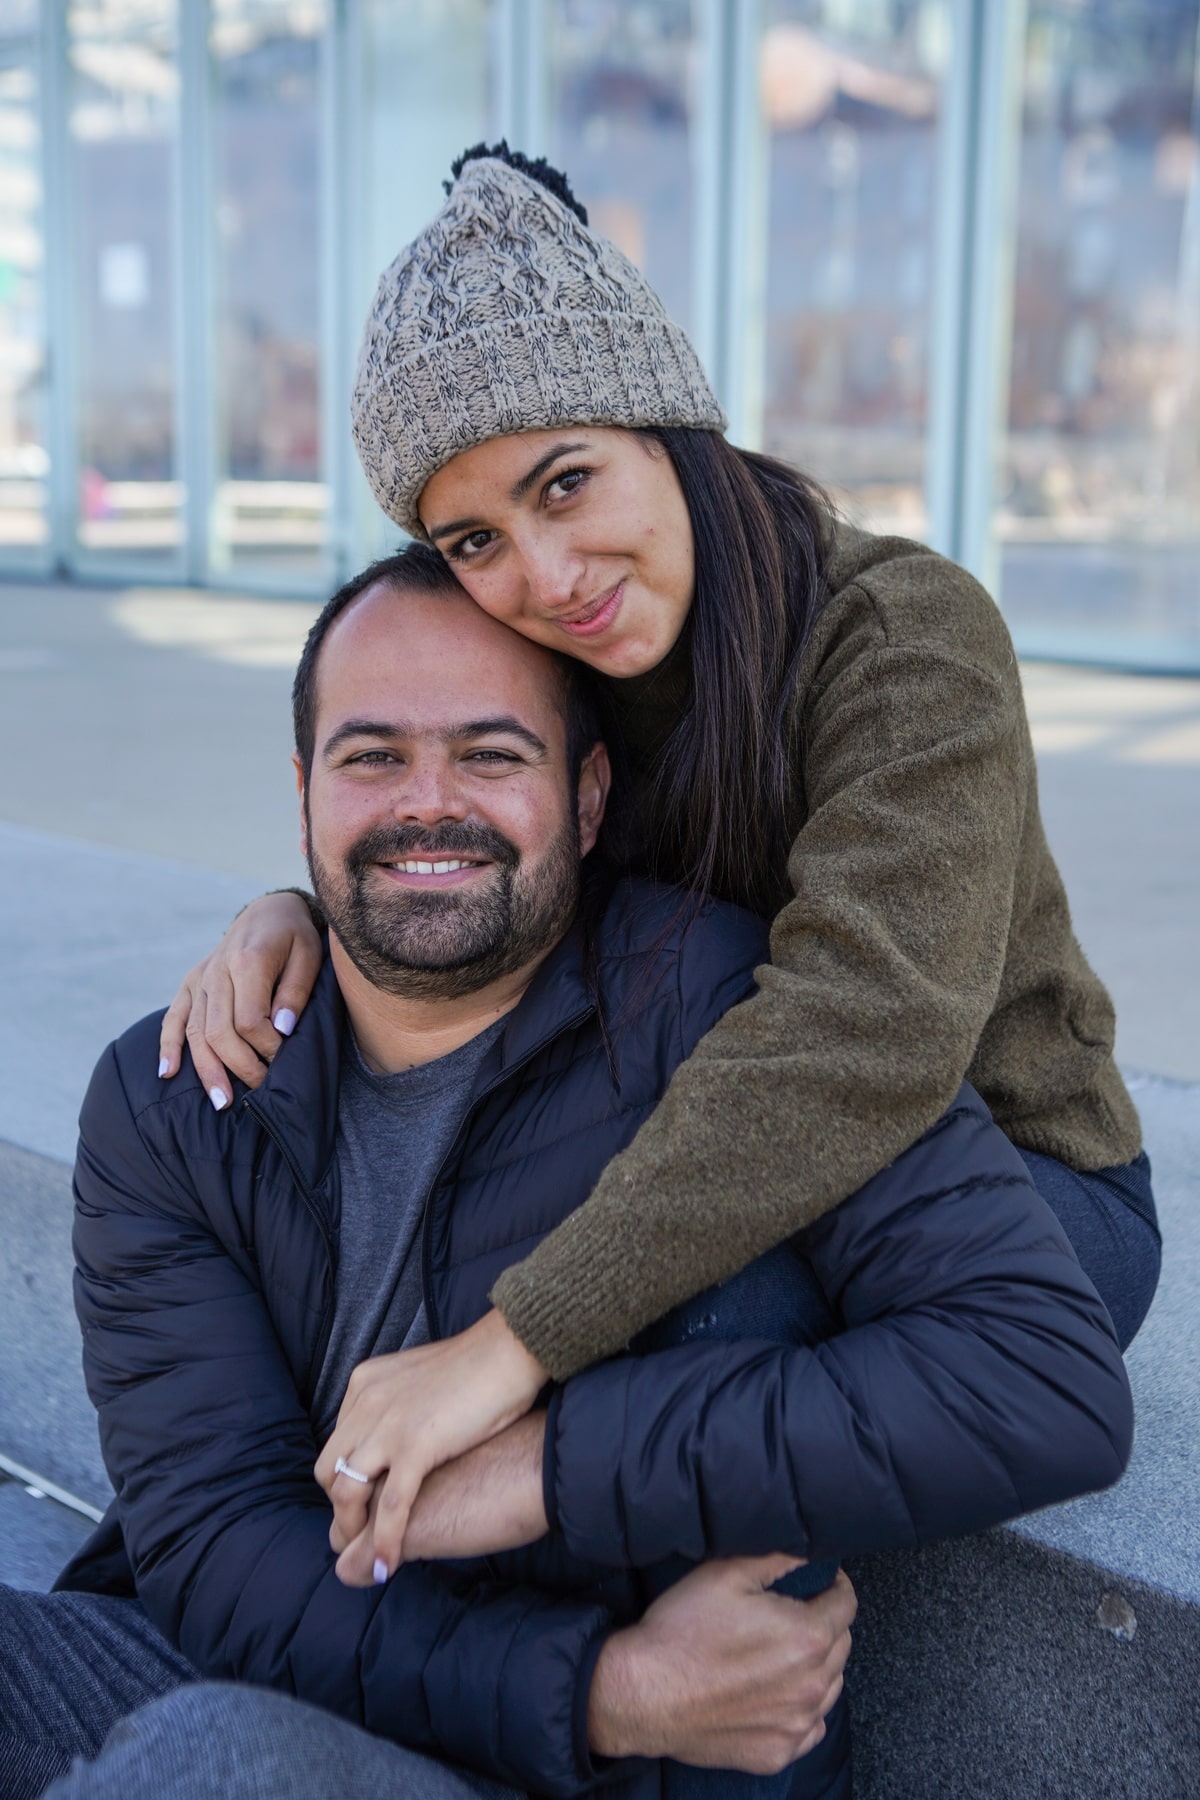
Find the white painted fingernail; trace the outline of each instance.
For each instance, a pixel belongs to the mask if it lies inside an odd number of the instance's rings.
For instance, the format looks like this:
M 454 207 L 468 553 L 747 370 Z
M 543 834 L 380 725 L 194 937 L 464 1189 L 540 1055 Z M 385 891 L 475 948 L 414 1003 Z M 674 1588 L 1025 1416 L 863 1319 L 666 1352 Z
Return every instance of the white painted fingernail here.
M 274 1027 L 282 1036 L 290 1036 L 295 1029 L 296 1021 L 296 1014 L 290 1008 L 280 1008 L 274 1017 L 273 1022 Z
M 389 1578 L 389 1574 L 386 1562 L 381 1559 L 376 1559 L 373 1566 L 373 1575 L 376 1585 L 385 1585 Z
M 158 1075 L 160 1079 L 168 1075 L 170 1066 L 169 1059 L 164 1055 L 160 1060 L 158 1067 Z
M 227 1095 L 219 1087 L 215 1086 L 209 1090 L 209 1097 L 214 1109 L 218 1112 L 222 1111 L 229 1103 Z

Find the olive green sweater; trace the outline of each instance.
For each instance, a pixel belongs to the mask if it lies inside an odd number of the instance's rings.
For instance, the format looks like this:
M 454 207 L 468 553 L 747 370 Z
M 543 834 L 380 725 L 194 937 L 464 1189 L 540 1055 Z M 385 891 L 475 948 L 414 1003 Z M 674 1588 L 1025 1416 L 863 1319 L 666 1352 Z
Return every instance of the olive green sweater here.
M 795 722 L 800 761 L 795 839 L 788 865 L 795 896 L 773 920 L 770 965 L 758 970 L 758 992 L 728 1013 L 676 1072 L 659 1107 L 602 1176 L 589 1200 L 495 1285 L 492 1297 L 515 1333 L 557 1379 L 625 1346 L 639 1329 L 836 1206 L 933 1125 L 967 1077 L 1013 1142 L 1086 1171 L 1126 1163 L 1140 1150 L 1139 1120 L 1113 1060 L 1113 1006 L 1073 937 L 1066 897 L 1039 818 L 1035 764 L 1014 651 L 997 607 L 969 574 L 915 543 L 843 530 L 827 575 L 829 594 L 804 658 Z M 622 683 L 635 754 L 659 741 L 687 698 L 686 669 L 677 681 Z

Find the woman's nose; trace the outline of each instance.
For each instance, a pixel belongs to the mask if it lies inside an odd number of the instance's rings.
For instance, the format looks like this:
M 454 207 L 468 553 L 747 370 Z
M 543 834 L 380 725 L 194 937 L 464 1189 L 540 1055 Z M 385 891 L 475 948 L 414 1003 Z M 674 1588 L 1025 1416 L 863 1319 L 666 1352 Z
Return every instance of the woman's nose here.
M 549 610 L 562 610 L 587 598 L 581 590 L 581 580 L 585 570 L 585 560 L 565 542 L 552 533 L 545 533 L 523 546 L 523 559 L 526 578 L 531 595 L 539 605 Z

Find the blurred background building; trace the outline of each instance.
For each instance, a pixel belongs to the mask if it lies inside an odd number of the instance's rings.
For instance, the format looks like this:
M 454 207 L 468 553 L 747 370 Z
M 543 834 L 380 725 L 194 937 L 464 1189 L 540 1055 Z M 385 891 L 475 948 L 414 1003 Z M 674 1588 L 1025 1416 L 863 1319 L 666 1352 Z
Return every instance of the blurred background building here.
M 1200 0 L 41 0 L 0 0 L 0 571 L 317 595 L 396 536 L 371 506 L 348 440 L 347 398 L 360 325 L 378 272 L 437 206 L 450 161 L 467 144 L 500 136 L 565 166 L 596 225 L 640 263 L 694 339 L 730 414 L 734 439 L 798 461 L 866 523 L 927 538 L 996 585 L 1022 651 L 1158 669 L 1200 670 Z

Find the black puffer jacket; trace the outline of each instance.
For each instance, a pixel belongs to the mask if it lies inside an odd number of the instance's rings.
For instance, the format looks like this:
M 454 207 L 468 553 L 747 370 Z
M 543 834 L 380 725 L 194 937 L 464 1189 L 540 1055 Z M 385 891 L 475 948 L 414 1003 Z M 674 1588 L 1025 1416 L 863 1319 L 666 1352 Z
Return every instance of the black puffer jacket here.
M 315 997 L 261 1089 L 216 1115 L 189 1065 L 167 1085 L 155 1078 L 158 1017 L 141 1022 L 104 1054 L 84 1104 L 76 1179 L 76 1290 L 86 1373 L 118 1502 L 59 1585 L 139 1594 L 151 1617 L 201 1672 L 287 1689 L 411 1746 L 474 1766 L 523 1790 L 570 1795 L 597 1777 L 586 1744 L 587 1685 L 605 1634 L 641 1610 L 641 1567 L 663 1558 L 777 1550 L 835 1556 L 970 1530 L 1114 1480 L 1125 1465 L 1132 1427 L 1128 1386 L 1106 1314 L 1011 1147 L 969 1089 L 929 1136 L 798 1240 L 845 1330 L 814 1349 L 712 1344 L 619 1361 L 575 1379 L 554 1403 L 546 1474 L 556 1529 L 533 1550 L 471 1563 L 404 1566 L 384 1590 L 348 1591 L 336 1580 L 308 1410 L 330 1323 L 339 1211 L 334 1160 L 341 1005 L 328 961 Z M 480 1315 L 493 1278 L 584 1199 L 606 1161 L 630 1138 L 700 1036 L 749 989 L 766 940 L 758 921 L 716 906 L 682 932 L 676 896 L 635 885 L 618 891 L 600 930 L 599 982 L 613 1036 L 607 1053 L 575 933 L 548 958 L 481 1070 L 474 1104 L 429 1196 L 425 1227 L 426 1299 L 434 1332 L 453 1333 Z M 658 1765 L 635 1764 L 620 1791 L 658 1793 Z

